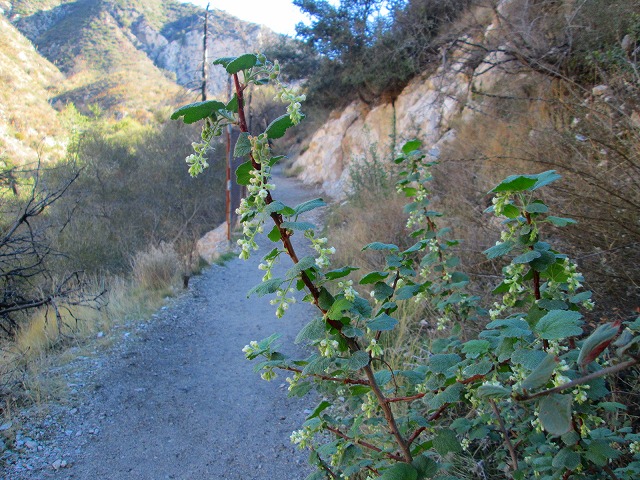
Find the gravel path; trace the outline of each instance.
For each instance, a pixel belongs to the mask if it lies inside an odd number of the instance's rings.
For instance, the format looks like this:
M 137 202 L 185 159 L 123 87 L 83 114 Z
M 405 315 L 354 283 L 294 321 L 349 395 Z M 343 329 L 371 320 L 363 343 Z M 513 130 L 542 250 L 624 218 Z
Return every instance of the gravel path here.
M 246 299 L 246 291 L 260 282 L 262 274 L 256 267 L 267 250 L 266 243 L 249 261 L 233 260 L 222 266 L 214 266 L 192 280 L 190 291 L 173 300 L 147 323 L 118 334 L 122 340 L 108 353 L 98 358 L 81 358 L 72 383 L 74 400 L 71 404 L 54 409 L 34 427 L 36 433 L 26 431 L 21 438 L 23 454 L 3 471 L 6 479 L 202 479 L 283 480 L 304 479 L 310 470 L 306 463 L 306 453 L 298 451 L 289 443 L 290 433 L 304 421 L 305 409 L 313 408 L 313 398 L 289 399 L 283 374 L 270 383 L 262 380 L 240 350 L 251 340 L 259 340 L 275 332 L 283 333 L 282 343 L 290 346 L 302 326 L 313 312 L 308 304 L 294 303 L 283 319 L 277 319 L 267 297 Z M 291 205 L 319 196 L 316 192 L 289 179 L 279 178 L 275 197 Z M 284 271 L 290 266 L 288 260 L 279 266 Z

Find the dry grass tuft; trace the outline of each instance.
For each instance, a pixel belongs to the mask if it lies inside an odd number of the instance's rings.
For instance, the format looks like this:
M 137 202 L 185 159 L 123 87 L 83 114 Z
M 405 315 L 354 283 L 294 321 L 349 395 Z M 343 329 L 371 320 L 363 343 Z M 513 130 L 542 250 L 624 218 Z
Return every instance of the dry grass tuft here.
M 132 261 L 132 268 L 133 276 L 140 287 L 146 290 L 157 291 L 169 290 L 176 282 L 182 270 L 182 266 L 180 259 L 173 246 L 169 244 L 163 243 L 159 247 L 152 246 L 148 250 L 136 253 Z

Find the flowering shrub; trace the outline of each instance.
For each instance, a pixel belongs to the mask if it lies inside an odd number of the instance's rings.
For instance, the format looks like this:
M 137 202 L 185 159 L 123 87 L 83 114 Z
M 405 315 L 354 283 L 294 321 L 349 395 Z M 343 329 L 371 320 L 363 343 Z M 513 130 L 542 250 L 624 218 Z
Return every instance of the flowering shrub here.
M 485 252 L 489 259 L 504 259 L 503 278 L 494 291 L 498 299 L 487 312 L 467 290 L 470 277 L 456 269 L 460 262 L 451 250 L 458 243 L 436 224 L 442 213 L 430 210 L 430 167 L 416 140 L 406 143 L 395 162 L 403 168 L 397 188 L 409 200 L 405 208 L 414 245 L 404 250 L 393 244 L 375 242 L 362 247 L 386 255 L 386 268 L 363 274 L 357 284 L 345 278 L 359 270 L 352 266 L 329 269 L 334 251 L 326 238 L 316 237 L 316 226 L 299 218 L 302 214 L 326 204 L 319 198 L 291 207 L 274 199 L 270 169 L 282 158 L 271 155 L 269 141 L 279 138 L 303 118 L 300 105 L 304 98 L 280 83 L 278 63 L 269 63 L 264 56 L 251 54 L 217 60 L 233 78 L 237 93 L 229 103 L 210 101 L 184 106 L 172 115 L 189 123 L 204 119 L 203 144 L 195 144 L 196 155 L 187 158 L 192 175 L 206 167 L 207 141 L 230 123 L 242 130 L 234 153 L 249 159 L 236 170 L 238 184 L 246 185 L 248 193 L 238 210 L 243 227 L 240 257 L 246 259 L 257 247 L 255 237 L 265 231 L 275 246 L 262 260 L 263 280 L 249 294 L 272 295 L 277 317 L 284 315 L 296 289 L 306 291 L 304 299 L 317 307 L 318 314 L 300 331 L 297 340 L 314 346 L 314 353 L 303 359 L 290 358 L 278 351 L 277 335 L 247 344 L 243 351 L 248 359 L 257 361 L 265 381 L 274 379 L 278 370 L 287 372 L 290 395 L 304 395 L 315 386 L 324 398 L 300 428 L 291 435 L 292 442 L 311 451 L 310 461 L 318 470 L 307 479 L 367 478 L 389 480 L 454 479 L 463 474 L 477 478 L 550 479 L 631 479 L 640 476 L 640 439 L 623 404 L 614 401 L 607 382 L 608 376 L 625 371 L 635 374 L 639 360 L 640 320 L 604 323 L 585 335 L 582 311 L 592 308 L 591 293 L 584 289 L 576 264 L 543 239 L 546 226 L 562 227 L 574 221 L 550 215 L 537 190 L 561 178 L 554 171 L 509 177 L 492 189 L 493 205 L 487 210 L 503 223 L 499 242 Z M 432 342 L 427 357 L 391 366 L 385 357 L 384 337 L 393 336 L 398 321 L 394 316 L 403 302 L 426 302 L 438 313 L 437 328 L 452 335 Z M 277 84 L 288 113 L 274 120 L 260 136 L 248 135 L 244 109 L 244 90 L 270 82 Z M 289 237 L 300 230 L 316 253 L 299 259 Z M 283 277 L 273 277 L 272 266 L 284 255 L 294 263 Z M 477 338 L 461 341 L 461 331 L 480 330 Z M 458 473 L 461 461 L 473 466 L 474 472 Z

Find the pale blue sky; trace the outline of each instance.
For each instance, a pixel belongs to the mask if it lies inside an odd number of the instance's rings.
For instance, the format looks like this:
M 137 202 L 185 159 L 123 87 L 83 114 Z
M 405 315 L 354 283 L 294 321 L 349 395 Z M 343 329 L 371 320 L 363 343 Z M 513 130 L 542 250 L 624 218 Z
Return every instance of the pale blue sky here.
M 303 22 L 308 19 L 298 8 L 294 6 L 291 0 L 181 0 L 181 1 L 195 4 L 205 8 L 208 2 L 212 8 L 217 8 L 225 11 L 232 15 L 247 21 L 265 25 L 277 32 L 295 36 L 295 25 L 299 22 Z M 332 0 L 331 3 L 337 4 L 340 0 Z

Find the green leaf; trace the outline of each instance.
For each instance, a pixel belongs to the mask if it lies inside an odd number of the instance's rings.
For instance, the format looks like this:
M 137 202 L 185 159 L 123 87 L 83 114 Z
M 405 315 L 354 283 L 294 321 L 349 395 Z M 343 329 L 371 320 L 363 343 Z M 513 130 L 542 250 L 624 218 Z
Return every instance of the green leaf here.
M 419 480 L 431 478 L 437 473 L 438 469 L 438 464 L 432 459 L 425 455 L 421 455 L 414 459 L 412 465 L 418 470 Z
M 335 301 L 329 310 L 328 309 L 327 316 L 332 320 L 340 320 L 344 316 L 343 312 L 350 309 L 354 305 L 350 301 L 344 298 L 340 298 Z
M 556 436 L 560 436 L 572 430 L 572 396 L 568 395 L 552 394 L 542 399 L 539 404 L 539 419 L 544 429 L 549 433 Z
M 212 63 L 212 65 L 221 65 L 225 68 L 228 67 L 226 66 L 238 57 L 222 57 L 215 59 Z
M 414 139 L 415 140 L 410 140 L 405 143 L 402 147 L 402 151 L 404 154 L 408 154 L 421 148 L 422 143 L 420 140 Z
M 277 291 L 282 283 L 284 283 L 284 279 L 280 278 L 272 278 L 272 279 L 265 281 L 258 285 L 254 287 L 247 293 L 247 297 L 252 296 L 250 295 L 255 294 L 261 297 L 267 294 L 273 293 Z
M 392 373 L 388 370 L 380 370 L 374 374 L 375 379 L 378 384 L 378 385 L 383 386 L 388 383 L 392 380 Z
M 556 259 L 556 255 L 554 253 L 547 251 L 540 251 L 541 255 L 537 258 L 530 262 L 531 267 L 535 270 L 539 272 L 545 272 L 549 266 L 555 263 Z
M 576 224 L 577 222 L 574 220 L 569 218 L 565 218 L 552 216 L 548 216 L 544 219 L 548 222 L 551 223 L 555 226 L 560 227 L 564 227 L 568 225 Z
M 325 277 L 330 280 L 333 280 L 345 277 L 354 271 L 359 270 L 359 267 L 347 266 L 339 269 L 330 270 L 332 271 L 325 272 Z
M 221 102 L 213 100 L 197 102 L 179 108 L 171 114 L 171 119 L 174 120 L 184 116 L 183 123 L 191 124 L 211 116 L 215 116 L 215 112 L 219 109 L 225 109 L 225 104 Z
M 531 350 L 527 348 L 523 348 L 521 349 L 515 350 L 510 359 L 516 364 L 521 365 L 528 370 L 535 370 L 538 365 L 546 359 L 549 355 L 545 352 L 541 350 Z
M 555 173 L 555 170 L 549 170 L 536 175 L 537 179 L 536 183 L 531 190 L 532 191 L 536 190 L 553 182 L 561 178 L 561 175 Z
M 435 373 L 444 373 L 452 367 L 458 364 L 462 359 L 459 355 L 455 354 L 436 354 L 428 358 L 428 364 L 431 370 Z
M 300 214 L 317 208 L 327 206 L 326 202 L 320 198 L 307 201 L 300 204 L 295 207 L 294 208 L 296 214 Z
M 515 246 L 514 242 L 510 241 L 505 241 L 498 244 L 488 249 L 483 252 L 487 257 L 488 259 L 492 259 L 500 257 L 505 255 L 509 253 Z
M 579 366 L 584 367 L 595 360 L 606 348 L 618 334 L 620 330 L 619 325 L 612 323 L 607 323 L 597 327 L 587 339 L 585 339 L 580 350 L 577 362 Z
M 234 113 L 238 113 L 238 110 L 239 106 L 238 101 L 237 94 L 234 94 L 231 100 L 226 104 L 225 109 L 230 112 Z
M 331 403 L 327 401 L 322 401 L 306 419 L 307 420 L 317 417 L 326 409 L 331 406 Z
M 253 170 L 253 166 L 251 161 L 247 161 L 238 166 L 236 170 L 236 179 L 238 185 L 245 185 L 245 186 L 250 184 L 251 174 Z
M 517 264 L 525 264 L 530 262 L 542 256 L 541 252 L 534 250 L 530 250 L 516 257 L 512 261 L 512 263 Z
M 244 70 L 248 69 L 254 66 L 258 63 L 258 57 L 254 54 L 245 54 L 238 57 L 227 63 L 225 67 L 228 73 L 232 75 Z
M 465 352 L 466 357 L 474 359 L 488 352 L 491 345 L 489 341 L 485 340 L 471 340 L 462 345 L 462 350 L 464 354 Z
M 388 244 L 379 242 L 374 242 L 367 245 L 362 248 L 362 251 L 369 250 L 399 250 L 399 249 L 396 245 L 392 244 Z
M 420 292 L 423 286 L 420 284 L 415 285 L 407 285 L 400 288 L 396 290 L 395 295 L 395 299 L 400 300 L 407 300 L 414 297 L 416 294 Z
M 285 279 L 289 280 L 296 277 L 303 271 L 312 268 L 316 267 L 315 258 L 314 256 L 305 256 L 297 263 L 287 271 Z
M 238 137 L 238 139 L 234 148 L 234 157 L 238 158 L 243 157 L 247 155 L 251 152 L 251 144 L 249 140 L 249 134 L 246 132 L 241 132 Z
M 528 190 L 536 184 L 537 180 L 536 176 L 528 175 L 513 175 L 508 177 L 490 191 L 490 193 L 496 193 L 509 191 L 512 192 L 516 192 Z
M 486 329 L 500 329 L 500 335 L 507 337 L 523 338 L 532 333 L 531 332 L 529 325 L 526 321 L 519 317 L 517 318 L 511 318 L 492 321 L 487 325 Z
M 534 332 L 538 334 L 541 338 L 549 340 L 558 340 L 582 334 L 582 330 L 578 325 L 582 316 L 579 312 L 562 310 L 552 310 L 541 318 L 534 327 Z
M 520 209 L 515 206 L 512 204 L 506 204 L 504 205 L 503 214 L 504 216 L 510 219 L 515 219 L 522 215 L 521 214 Z
M 355 371 L 359 370 L 369 364 L 370 359 L 369 355 L 366 351 L 362 350 L 357 350 L 348 360 L 347 369 L 351 371 Z
M 384 300 L 393 295 L 394 291 L 392 287 L 383 282 L 377 282 L 374 288 L 374 297 L 378 300 Z
M 312 230 L 316 228 L 316 227 L 317 226 L 312 223 L 308 222 L 288 222 L 288 221 L 282 223 L 282 227 L 285 228 L 292 230 L 304 231 L 308 230 Z
M 274 225 L 272 229 L 268 235 L 267 236 L 272 242 L 276 242 L 282 239 L 280 229 L 276 226 L 278 225 Z
M 476 391 L 479 398 L 487 398 L 498 399 L 507 398 L 511 396 L 511 390 L 500 385 L 484 384 L 478 387 Z
M 536 201 L 526 206 L 525 210 L 530 213 L 544 213 L 548 212 L 549 208 L 543 203 L 540 201 Z
M 552 462 L 552 466 L 557 469 L 562 469 L 575 470 L 581 463 L 581 458 L 580 454 L 574 451 L 569 448 L 565 447 L 558 452 L 555 456 Z
M 454 431 L 446 429 L 447 430 L 442 430 L 434 437 L 433 442 L 434 449 L 443 457 L 449 453 L 458 453 L 462 452 L 462 448 L 460 444 Z
M 417 480 L 418 474 L 417 470 L 411 465 L 406 463 L 396 463 L 384 471 L 384 473 L 377 480 Z
M 285 114 L 275 119 L 270 123 L 265 132 L 268 138 L 273 139 L 277 139 L 283 137 L 286 132 L 286 130 L 293 126 L 293 124 L 288 114 Z
M 298 334 L 294 342 L 297 344 L 304 342 L 311 342 L 319 339 L 324 338 L 326 330 L 326 323 L 321 317 L 317 317 L 303 327 Z
M 597 465 L 603 467 L 607 465 L 610 461 L 618 458 L 623 453 L 610 446 L 608 441 L 603 440 L 593 440 L 589 446 L 588 451 L 588 459 Z
M 384 272 L 378 271 L 376 272 L 372 272 L 366 275 L 361 279 L 359 283 L 363 285 L 376 283 L 388 277 L 389 273 L 390 272 Z
M 366 324 L 367 328 L 373 331 L 387 331 L 391 330 L 398 324 L 398 320 L 384 313 L 371 320 Z
M 555 369 L 558 364 L 558 360 L 555 356 L 546 354 L 546 356 L 531 373 L 525 378 L 521 384 L 521 388 L 525 390 L 532 390 L 544 386 L 550 379 Z

